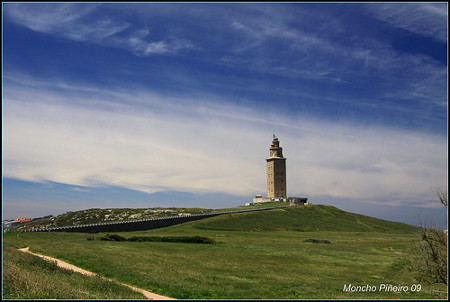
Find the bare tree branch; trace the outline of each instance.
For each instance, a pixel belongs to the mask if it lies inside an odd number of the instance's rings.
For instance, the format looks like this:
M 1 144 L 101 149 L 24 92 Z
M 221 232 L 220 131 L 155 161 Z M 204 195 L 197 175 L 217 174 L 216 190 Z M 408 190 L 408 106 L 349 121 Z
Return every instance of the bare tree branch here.
M 433 196 L 434 194 L 435 199 L 440 202 L 440 203 L 446 207 L 447 207 L 447 200 L 448 194 L 442 190 L 437 188 L 433 188 L 431 189 Z
M 429 284 L 442 283 L 447 285 L 447 234 L 432 227 L 421 227 L 418 236 L 418 240 L 412 248 L 412 254 L 411 265 L 407 268 L 414 273 L 417 280 L 426 282 Z M 436 189 L 432 189 L 432 193 L 438 202 L 447 207 L 447 193 L 441 190 Z

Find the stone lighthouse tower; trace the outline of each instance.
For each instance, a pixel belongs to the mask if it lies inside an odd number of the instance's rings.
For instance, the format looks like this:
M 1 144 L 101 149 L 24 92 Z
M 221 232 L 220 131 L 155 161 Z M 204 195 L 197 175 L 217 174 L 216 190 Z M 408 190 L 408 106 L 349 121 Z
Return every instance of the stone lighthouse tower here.
M 270 155 L 268 159 L 266 159 L 267 163 L 267 198 L 283 198 L 285 201 L 287 197 L 286 172 L 286 158 L 283 157 L 282 153 L 282 149 L 279 145 L 279 141 L 274 133 L 272 143 L 270 149 Z

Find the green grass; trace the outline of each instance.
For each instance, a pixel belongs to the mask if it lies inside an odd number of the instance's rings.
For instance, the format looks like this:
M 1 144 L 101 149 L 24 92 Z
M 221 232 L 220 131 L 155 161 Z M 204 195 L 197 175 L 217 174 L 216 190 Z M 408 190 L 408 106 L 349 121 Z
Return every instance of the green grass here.
M 400 299 L 409 298 L 432 299 L 441 297 L 430 294 L 430 288 L 423 283 L 421 292 L 342 292 L 345 285 L 369 285 L 378 287 L 382 284 L 410 286 L 417 283 L 406 269 L 406 257 L 409 252 L 409 247 L 415 238 L 415 227 L 345 212 L 330 206 L 311 205 L 284 209 L 219 216 L 160 229 L 119 234 L 124 237 L 143 236 L 203 236 L 215 240 L 218 244 L 200 244 L 153 242 L 120 242 L 95 240 L 106 234 L 56 233 L 12 233 L 5 235 L 4 241 L 17 247 L 30 246 L 32 251 L 55 257 L 110 278 L 163 295 L 175 298 L 270 299 L 322 299 L 326 298 L 353 299 Z M 328 240 L 331 244 L 311 243 L 307 239 Z
M 6 299 L 146 299 L 143 295 L 132 290 L 122 285 L 96 277 L 85 276 L 78 273 L 60 268 L 53 262 L 48 262 L 36 256 L 24 253 L 5 245 L 3 247 L 3 298 Z
M 243 231 L 271 231 L 282 230 L 310 232 L 321 231 L 337 231 L 368 232 L 381 232 L 410 233 L 415 232 L 418 228 L 406 224 L 387 221 L 366 216 L 343 211 L 333 206 L 321 205 L 307 205 L 267 211 L 232 214 L 217 216 L 207 220 L 202 220 L 195 223 L 195 228 L 214 230 Z

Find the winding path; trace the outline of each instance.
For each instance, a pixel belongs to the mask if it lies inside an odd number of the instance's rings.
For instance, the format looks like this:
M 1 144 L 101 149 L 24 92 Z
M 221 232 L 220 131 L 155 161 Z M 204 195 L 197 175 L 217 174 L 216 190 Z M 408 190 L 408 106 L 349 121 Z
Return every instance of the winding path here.
M 58 266 L 65 269 L 72 270 L 79 273 L 91 276 L 95 276 L 98 275 L 94 273 L 75 266 L 73 265 L 58 259 L 43 255 L 35 253 L 29 251 L 29 247 L 26 247 L 18 250 L 20 251 L 32 254 L 40 257 L 47 261 L 56 261 L 57 266 Z M 143 295 L 149 299 L 161 300 L 170 299 L 174 299 L 172 298 L 163 296 L 155 294 L 145 290 L 131 286 L 132 285 L 125 284 L 108 278 L 102 277 L 101 278 L 111 281 L 119 283 L 130 288 L 135 291 L 142 293 Z

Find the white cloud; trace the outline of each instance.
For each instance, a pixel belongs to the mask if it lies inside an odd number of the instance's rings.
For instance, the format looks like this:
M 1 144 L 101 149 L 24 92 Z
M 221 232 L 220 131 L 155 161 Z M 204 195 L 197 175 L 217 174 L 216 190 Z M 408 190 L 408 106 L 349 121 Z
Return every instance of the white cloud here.
M 418 133 L 410 133 L 380 128 L 368 129 L 360 129 L 349 126 L 338 126 L 334 125 L 322 126 L 314 125 L 324 133 L 311 133 L 302 140 L 298 140 L 291 146 L 286 146 L 286 153 L 288 157 L 288 150 L 302 150 L 291 161 L 291 166 L 294 171 L 298 170 L 297 176 L 290 183 L 290 190 L 309 191 L 313 194 L 323 194 L 341 198 L 357 198 L 361 199 L 376 198 L 380 199 L 384 198 L 401 199 L 417 196 L 430 189 L 433 183 L 442 184 L 447 180 L 446 171 L 442 167 L 446 163 L 445 150 L 445 143 L 441 138 L 428 136 Z
M 290 194 L 325 195 L 341 198 L 391 200 L 415 200 L 435 186 L 443 186 L 447 183 L 445 138 L 419 133 L 402 131 L 380 127 L 368 128 L 353 125 L 333 124 L 322 120 L 289 118 L 278 113 L 269 113 L 254 109 L 223 105 L 215 99 L 201 100 L 168 98 L 142 91 L 133 92 L 97 91 L 90 97 L 75 98 L 38 88 L 27 90 L 7 89 L 4 100 L 3 143 L 3 177 L 32 181 L 50 181 L 87 187 L 107 185 L 118 186 L 149 193 L 170 190 L 200 193 L 205 192 L 225 192 L 235 195 L 250 195 L 266 192 L 265 163 L 273 129 L 279 137 L 288 163 L 288 190 Z M 80 87 L 80 91 L 96 91 L 87 87 Z
M 70 28 L 74 24 L 84 17 L 92 12 L 98 5 L 84 4 L 53 3 L 36 3 L 26 5 L 18 3 L 8 3 L 5 7 L 5 14 L 12 18 L 17 23 L 36 31 L 50 33 Z
M 76 187 L 72 189 L 73 191 L 82 192 L 91 192 L 91 190 L 89 189 L 77 187 Z
M 109 44 L 108 39 L 118 33 L 120 33 L 127 29 L 130 25 L 124 22 L 119 22 L 113 21 L 109 19 L 105 19 L 96 21 L 91 24 L 76 24 L 70 25 L 70 28 L 60 35 L 62 35 L 71 39 L 81 41 L 89 41 L 97 43 L 105 42 Z
M 245 5 L 239 7 L 216 5 L 214 10 L 207 6 L 160 5 L 156 6 L 142 5 L 104 6 L 86 4 L 23 4 L 15 3 L 6 5 L 5 14 L 17 23 L 34 30 L 80 41 L 86 41 L 126 50 L 138 56 L 163 55 L 174 55 L 183 50 L 201 49 L 204 54 L 215 53 L 214 61 L 234 67 L 254 70 L 285 77 L 330 82 L 353 83 L 355 78 L 367 78 L 367 83 L 376 78 L 383 79 L 383 83 L 393 83 L 387 96 L 394 98 L 401 96 L 420 98 L 442 104 L 442 90 L 436 87 L 446 80 L 445 67 L 420 57 L 396 52 L 384 41 L 364 36 L 356 36 L 350 27 L 355 25 L 333 14 L 325 4 L 319 15 L 310 5 L 302 4 L 295 6 L 273 5 Z M 396 26 L 415 32 L 434 36 L 439 40 L 446 39 L 446 6 L 437 4 L 391 4 L 387 3 L 358 6 L 366 9 L 377 18 Z M 406 77 L 410 86 L 395 88 L 400 84 L 397 79 Z M 168 25 L 160 20 L 171 20 L 175 15 L 179 22 Z M 423 65 L 428 66 L 425 77 Z M 281 50 L 272 50 L 274 44 Z M 122 14 L 125 9 L 129 14 Z M 99 12 L 106 12 L 99 17 Z
M 431 103 L 440 107 L 446 107 L 446 90 L 442 89 L 447 81 L 447 66 L 423 54 L 413 54 L 394 48 L 382 37 L 362 34 L 352 28 L 355 24 L 340 18 L 326 10 L 316 16 L 304 6 L 298 6 L 298 17 L 290 12 L 279 13 L 269 19 L 269 11 L 259 14 L 252 14 L 246 19 L 231 19 L 230 26 L 233 30 L 234 43 L 230 53 L 222 57 L 222 62 L 238 67 L 244 66 L 246 68 L 284 77 L 345 84 L 364 80 L 368 87 L 376 83 L 380 86 L 379 91 L 387 91 L 384 95 L 371 96 L 392 100 L 405 99 Z M 439 33 L 446 33 L 446 18 L 442 19 L 442 13 L 437 6 L 436 16 L 429 12 L 430 5 L 400 4 L 374 4 L 364 7 L 381 19 L 392 20 L 394 26 L 407 27 L 414 31 L 416 24 L 424 27 L 423 33 L 435 35 L 439 41 Z M 276 44 L 281 52 L 275 54 L 269 51 Z M 279 59 L 288 56 L 289 60 Z M 399 19 L 393 18 L 398 15 Z
M 129 23 L 118 18 L 110 17 L 102 17 L 98 18 L 94 13 L 99 5 L 95 4 L 80 3 L 76 4 L 65 3 L 57 4 L 52 3 L 34 4 L 25 4 L 15 3 L 6 5 L 6 14 L 16 23 L 35 31 L 44 32 L 49 34 L 74 40 L 106 45 L 106 46 L 125 49 L 141 56 L 169 54 L 174 54 L 183 49 L 192 48 L 192 43 L 184 39 L 177 39 L 173 38 L 165 40 L 153 41 L 148 28 L 135 28 Z
M 246 165 L 241 166 L 233 147 L 210 145 L 210 141 L 220 137 L 231 142 L 229 134 L 221 126 L 215 125 L 211 118 L 195 111 L 204 111 L 201 107 L 192 109 L 180 107 L 178 111 L 170 112 L 162 103 L 167 104 L 166 100 L 152 100 L 153 96 L 137 96 L 151 103 L 154 110 L 148 108 L 140 112 L 126 105 L 110 104 L 107 110 L 100 110 L 80 100 L 75 101 L 83 106 L 67 105 L 66 100 L 58 104 L 55 100 L 56 96 L 38 93 L 30 94 L 28 100 L 9 100 L 5 106 L 5 114 L 10 117 L 9 122 L 5 123 L 5 144 L 12 146 L 5 149 L 5 176 L 34 181 L 46 180 L 87 186 L 91 185 L 112 184 L 149 192 L 169 189 L 203 191 L 224 191 L 227 186 L 233 187 L 232 171 L 236 170 L 241 183 L 245 183 Z M 254 184 L 250 183 L 233 188 L 237 194 L 248 190 Z M 240 129 L 234 125 L 236 133 Z
M 446 42 L 447 40 L 447 3 L 388 3 L 382 4 L 368 4 L 369 11 L 377 18 L 389 23 L 394 26 L 422 35 L 432 37 L 439 41 Z

